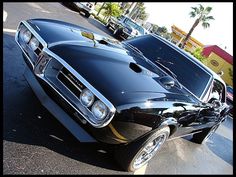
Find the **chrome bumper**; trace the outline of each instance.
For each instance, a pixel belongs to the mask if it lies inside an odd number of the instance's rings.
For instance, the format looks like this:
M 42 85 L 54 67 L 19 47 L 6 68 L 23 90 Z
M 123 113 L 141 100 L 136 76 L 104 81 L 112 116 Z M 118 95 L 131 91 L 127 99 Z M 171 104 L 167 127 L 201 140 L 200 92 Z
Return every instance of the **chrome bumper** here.
M 24 75 L 27 81 L 31 87 L 37 97 L 40 101 L 43 106 L 54 116 L 57 120 L 71 132 L 80 142 L 98 142 L 90 135 L 77 123 L 59 106 L 46 94 L 42 87 L 37 80 L 31 70 L 27 67 L 26 66 L 24 73 Z

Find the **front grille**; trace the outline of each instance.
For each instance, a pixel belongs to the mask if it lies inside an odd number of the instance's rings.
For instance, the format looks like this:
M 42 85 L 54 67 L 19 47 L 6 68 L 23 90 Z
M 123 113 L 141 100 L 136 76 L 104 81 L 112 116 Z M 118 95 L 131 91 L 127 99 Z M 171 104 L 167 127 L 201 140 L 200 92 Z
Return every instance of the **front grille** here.
M 37 56 L 39 56 L 39 55 L 41 52 L 43 48 L 42 44 L 40 43 L 39 42 L 39 47 L 34 51 Z
M 83 119 L 82 115 L 79 120 L 77 116 L 74 115 L 78 112 L 72 107 L 72 106 L 66 103 L 64 99 L 47 84 L 43 81 L 39 80 L 40 83 L 47 95 L 55 101 L 63 110 L 71 116 L 71 118 L 79 124 L 82 125 L 81 123 L 81 119 Z
M 58 79 L 75 95 L 76 95 L 78 99 L 80 96 L 80 94 L 84 88 L 86 88 L 82 83 L 65 68 L 63 67 L 59 73 L 58 75 Z

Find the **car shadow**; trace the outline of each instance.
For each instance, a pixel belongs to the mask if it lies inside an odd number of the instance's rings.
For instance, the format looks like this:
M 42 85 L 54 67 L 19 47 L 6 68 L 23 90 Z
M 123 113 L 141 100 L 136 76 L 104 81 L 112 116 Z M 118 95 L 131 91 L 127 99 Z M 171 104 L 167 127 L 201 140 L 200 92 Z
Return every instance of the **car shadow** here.
M 110 170 L 114 170 L 117 172 L 127 173 L 123 171 L 114 160 L 109 147 L 101 143 L 81 143 L 62 125 L 42 106 L 27 83 L 23 76 L 24 68 L 25 66 L 21 52 L 14 39 L 15 36 L 4 33 L 3 36 L 3 45 L 4 55 L 3 62 L 4 66 L 3 70 L 4 74 L 3 81 L 3 115 L 3 140 L 23 144 L 42 146 L 75 160 Z M 12 70 L 12 68 L 21 68 L 19 69 Z M 13 61 L 17 59 L 17 63 Z
M 207 147 L 216 155 L 222 159 L 226 162 L 232 165 L 233 165 L 233 141 L 217 133 L 219 132 L 217 130 L 209 139 L 206 143 Z M 230 128 L 232 131 L 232 119 L 228 117 L 229 118 L 226 118 L 225 122 L 223 122 L 221 126 L 224 126 Z
M 221 135 L 216 131 L 206 142 L 205 144 L 209 149 L 210 150 L 217 156 L 223 160 L 231 165 L 233 165 L 233 141 Z M 227 127 L 232 130 L 232 119 L 228 118 L 226 118 L 225 122 L 223 122 L 221 126 L 223 126 Z M 183 139 L 190 141 L 191 141 L 192 137 L 192 135 L 188 135 L 190 136 L 183 137 Z

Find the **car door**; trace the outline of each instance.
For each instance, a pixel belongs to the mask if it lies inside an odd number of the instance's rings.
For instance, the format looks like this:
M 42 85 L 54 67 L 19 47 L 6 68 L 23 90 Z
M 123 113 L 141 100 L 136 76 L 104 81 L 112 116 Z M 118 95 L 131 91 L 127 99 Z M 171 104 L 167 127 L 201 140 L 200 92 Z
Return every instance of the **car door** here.
M 194 133 L 200 131 L 205 128 L 211 127 L 218 122 L 220 122 L 227 112 L 228 111 L 227 107 L 225 103 L 225 88 L 223 84 L 220 81 L 214 80 L 209 88 L 209 90 L 204 99 L 202 103 L 194 105 L 195 104 L 184 106 L 182 106 L 184 110 L 182 114 L 178 117 L 179 130 L 176 134 L 175 136 L 179 136 Z

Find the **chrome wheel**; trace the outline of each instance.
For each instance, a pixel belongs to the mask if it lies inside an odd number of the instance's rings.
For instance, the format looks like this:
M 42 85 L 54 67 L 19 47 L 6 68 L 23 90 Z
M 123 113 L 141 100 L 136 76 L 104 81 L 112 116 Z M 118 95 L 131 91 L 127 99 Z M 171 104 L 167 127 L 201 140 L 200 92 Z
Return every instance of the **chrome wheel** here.
M 119 29 L 115 29 L 113 33 L 115 36 L 116 34 L 118 30 Z
M 138 169 L 139 168 L 148 162 L 157 152 L 160 148 L 163 143 L 165 142 L 166 138 L 167 138 L 165 133 L 163 133 L 151 141 L 146 144 L 143 148 L 138 154 L 134 161 L 133 166 L 134 169 Z

